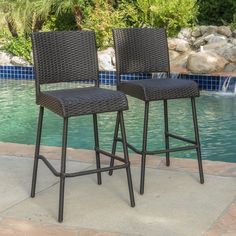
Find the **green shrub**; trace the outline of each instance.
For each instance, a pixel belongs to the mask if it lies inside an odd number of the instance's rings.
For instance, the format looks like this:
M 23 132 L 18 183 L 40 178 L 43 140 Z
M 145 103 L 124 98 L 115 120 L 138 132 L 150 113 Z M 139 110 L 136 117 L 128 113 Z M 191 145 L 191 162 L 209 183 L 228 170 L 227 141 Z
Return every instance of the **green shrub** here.
M 73 14 L 71 13 L 73 12 L 63 12 L 56 15 L 55 14 L 51 16 L 50 17 L 47 22 L 43 28 L 43 30 L 55 31 L 70 30 L 76 30 L 77 28 L 76 22 Z
M 26 60 L 32 64 L 32 59 L 30 55 L 31 53 L 31 43 L 30 39 L 26 39 L 25 37 L 21 36 L 22 37 L 12 38 L 8 38 L 7 41 L 2 48 L 3 50 L 8 52 L 16 56 L 20 56 L 24 58 Z
M 105 48 L 112 45 L 112 28 L 121 27 L 125 27 L 125 24 L 123 20 L 123 15 L 120 10 L 115 10 L 112 6 L 105 1 L 101 0 L 98 0 L 94 7 L 89 9 L 88 13 L 88 17 L 86 18 L 84 23 L 83 26 L 84 29 L 90 29 L 95 31 L 97 40 L 97 46 L 100 48 Z
M 143 22 L 143 25 L 157 27 L 162 27 L 166 28 L 169 36 L 174 36 L 180 29 L 184 27 L 188 27 L 195 23 L 196 18 L 198 10 L 196 3 L 197 0 L 171 0 L 165 1 L 167 0 L 137 0 L 137 6 L 139 9 L 141 21 Z
M 199 24 L 206 25 L 217 25 L 228 24 L 232 23 L 234 19 L 234 15 L 236 12 L 236 0 L 198 0 L 199 10 L 198 20 Z

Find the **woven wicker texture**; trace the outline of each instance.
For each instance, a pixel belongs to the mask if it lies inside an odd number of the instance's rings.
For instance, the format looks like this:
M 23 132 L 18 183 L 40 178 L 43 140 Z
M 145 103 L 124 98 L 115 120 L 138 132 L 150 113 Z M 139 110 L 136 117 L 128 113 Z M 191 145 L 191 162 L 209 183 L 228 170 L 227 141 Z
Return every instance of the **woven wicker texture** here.
M 95 36 L 94 32 L 90 31 L 71 31 L 67 32 L 65 31 L 63 32 L 37 32 L 32 34 L 32 41 L 33 47 L 34 63 L 37 79 L 39 84 L 61 82 L 65 82 L 83 80 L 96 80 L 98 77 L 98 69 L 97 54 L 95 40 Z
M 61 116 L 66 117 L 76 116 L 81 115 L 101 113 L 103 112 L 120 111 L 128 109 L 127 100 L 125 95 L 121 92 L 105 89 L 94 87 L 89 87 L 87 88 L 82 88 L 62 90 L 57 90 L 44 92 L 39 95 L 38 99 L 38 103 L 43 106 L 51 110 Z
M 167 38 L 166 33 L 164 29 L 150 28 L 127 28 L 123 29 L 113 29 L 113 36 L 116 55 L 116 65 L 118 84 L 118 90 L 122 91 L 131 96 L 147 101 L 193 97 L 199 96 L 199 91 L 198 86 L 195 82 L 186 80 L 176 79 L 150 79 L 131 81 L 120 81 L 120 75 L 130 73 L 135 73 L 144 72 L 148 73 L 159 72 L 170 72 Z
M 129 95 L 145 101 L 151 101 L 169 99 L 185 98 L 199 96 L 199 92 L 198 85 L 193 81 L 184 80 L 176 79 L 146 79 L 144 80 L 131 81 L 125 82 L 121 82 L 118 86 L 118 90 L 122 91 L 127 94 Z
M 164 29 L 142 28 L 127 28 L 123 29 L 113 29 L 113 35 L 117 56 L 117 65 L 116 69 L 120 74 L 124 73 L 153 72 L 157 72 L 159 71 L 164 72 L 169 70 L 169 62 L 168 51 L 168 47 L 166 34 Z
M 99 88 L 97 83 L 97 87 L 91 87 L 59 90 L 47 91 L 40 91 L 40 84 L 63 82 L 68 82 L 82 80 L 98 80 L 98 69 L 96 45 L 94 32 L 90 31 L 71 31 L 69 32 L 52 32 L 32 33 L 33 50 L 36 76 L 36 98 L 37 104 L 47 108 L 63 117 L 69 117 L 73 116 L 98 113 L 116 111 L 120 111 L 128 109 L 127 99 L 124 93 L 117 91 Z

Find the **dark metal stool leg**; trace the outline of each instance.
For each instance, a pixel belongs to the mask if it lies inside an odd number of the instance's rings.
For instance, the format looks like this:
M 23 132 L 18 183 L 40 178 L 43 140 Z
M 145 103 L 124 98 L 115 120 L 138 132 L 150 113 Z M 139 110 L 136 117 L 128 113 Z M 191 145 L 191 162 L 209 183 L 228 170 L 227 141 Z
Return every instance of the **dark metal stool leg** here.
M 66 163 L 66 155 L 67 143 L 68 125 L 68 118 L 64 118 L 63 130 L 62 145 L 61 165 L 60 180 L 60 186 L 59 203 L 59 208 L 58 221 L 61 222 L 63 221 L 64 200 L 65 179 Z
M 97 150 L 99 149 L 99 140 L 98 129 L 97 118 L 97 114 L 93 114 L 93 119 L 94 129 L 94 133 L 95 147 L 96 159 L 96 163 L 97 169 L 100 169 L 101 168 L 100 159 L 100 154 Z M 98 185 L 101 185 L 102 184 L 101 173 L 97 173 L 97 181 Z
M 169 134 L 168 136 L 169 131 L 168 122 L 168 107 L 167 100 L 164 100 L 164 115 L 165 131 L 165 148 L 168 149 L 169 149 Z M 170 153 L 168 152 L 166 152 L 166 166 L 169 166 L 170 164 Z
M 149 106 L 149 102 L 145 102 L 144 122 L 143 133 L 143 141 L 142 148 L 141 171 L 140 188 L 140 194 L 143 194 L 144 192 L 145 173 L 146 158 L 147 144 L 148 124 Z
M 115 155 L 116 152 L 117 140 L 119 128 L 120 119 L 119 117 L 119 113 L 117 113 L 116 123 L 115 128 L 113 140 L 112 150 L 112 154 Z M 114 165 L 114 160 L 115 159 L 111 158 L 110 165 L 110 167 L 113 167 Z M 110 170 L 109 173 L 110 177 L 113 173 L 113 170 Z
M 121 111 L 117 113 L 119 113 L 119 117 L 121 130 L 121 134 L 123 142 L 124 157 L 126 162 L 127 163 L 129 164 L 127 168 L 126 167 L 127 177 L 128 184 L 130 199 L 131 207 L 134 207 L 135 205 L 134 195 L 132 181 L 130 165 L 129 157 L 128 152 L 126 136 L 125 128 L 124 123 L 123 112 Z
M 195 139 L 197 146 L 196 150 L 197 154 L 198 164 L 199 168 L 200 182 L 202 185 L 204 182 L 204 177 L 202 163 L 201 153 L 200 140 L 199 136 L 198 125 L 196 109 L 195 98 L 191 98 L 192 110 L 193 120 L 195 136 Z
M 37 176 L 38 163 L 38 159 L 40 148 L 41 139 L 42 127 L 43 117 L 44 111 L 44 107 L 40 106 L 38 122 L 37 134 L 36 141 L 35 149 L 34 162 L 33 173 L 31 189 L 31 197 L 35 197 L 36 184 Z

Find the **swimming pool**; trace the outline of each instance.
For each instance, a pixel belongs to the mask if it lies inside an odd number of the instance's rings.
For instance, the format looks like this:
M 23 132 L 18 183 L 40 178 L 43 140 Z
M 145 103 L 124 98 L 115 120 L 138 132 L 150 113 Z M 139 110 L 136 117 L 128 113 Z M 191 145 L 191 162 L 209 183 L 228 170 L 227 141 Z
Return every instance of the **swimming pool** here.
M 218 93 L 202 92 L 202 96 L 197 99 L 197 104 L 199 125 L 202 148 L 202 158 L 210 160 L 232 162 L 236 162 L 236 96 L 222 96 Z M 27 144 L 34 144 L 38 112 L 38 108 L 35 104 L 35 100 L 34 81 L 1 80 L 0 85 L 0 102 L 1 106 L 0 121 L 0 141 Z M 82 116 L 69 119 L 69 135 L 68 146 L 74 148 L 93 149 L 93 135 L 92 116 Z M 190 100 L 183 99 L 177 102 L 173 100 L 169 102 L 170 123 L 170 129 L 173 133 L 186 134 L 186 137 L 193 137 L 192 128 L 191 109 L 187 109 L 190 104 Z M 138 147 L 141 147 L 141 137 L 143 122 L 143 113 L 144 105 L 138 100 L 129 97 L 129 111 L 125 111 L 125 122 L 128 141 Z M 148 145 L 149 149 L 163 148 L 163 121 L 162 102 L 150 104 L 149 140 Z M 45 113 L 45 120 L 42 141 L 42 145 L 56 146 L 60 146 L 61 142 L 62 119 L 49 111 Z M 98 116 L 101 133 L 100 137 L 101 147 L 110 150 L 113 133 L 115 114 L 107 113 Z M 178 157 L 195 158 L 195 151 L 181 152 L 173 153 L 172 156 Z M 172 146 L 179 144 L 180 141 L 173 141 Z

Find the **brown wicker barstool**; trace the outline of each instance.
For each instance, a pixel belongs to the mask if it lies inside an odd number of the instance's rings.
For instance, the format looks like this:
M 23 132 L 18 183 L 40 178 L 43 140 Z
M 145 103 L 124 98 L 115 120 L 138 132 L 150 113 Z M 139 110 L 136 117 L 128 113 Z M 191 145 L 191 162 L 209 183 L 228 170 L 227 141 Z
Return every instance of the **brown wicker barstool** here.
M 196 149 L 197 155 L 200 178 L 200 183 L 204 183 L 204 178 L 202 164 L 200 144 L 197 118 L 195 102 L 195 97 L 199 97 L 199 91 L 198 86 L 195 82 L 187 80 L 170 78 L 170 70 L 168 48 L 167 38 L 165 29 L 159 28 L 126 28 L 122 29 L 113 29 L 113 35 L 116 57 L 116 65 L 117 89 L 133 97 L 144 101 L 145 105 L 144 122 L 143 133 L 142 150 L 139 150 L 130 144 L 128 142 L 128 147 L 135 152 L 141 155 L 141 169 L 140 194 L 144 194 L 144 185 L 145 171 L 146 155 L 152 155 L 166 153 L 166 165 L 170 166 L 170 153 L 178 151 Z M 170 99 L 179 99 L 182 98 L 190 98 L 191 100 L 193 121 L 195 137 L 194 141 L 189 139 L 169 132 L 168 121 L 168 112 L 167 101 Z M 148 151 L 147 148 L 148 121 L 149 109 L 149 102 L 163 100 L 164 110 L 165 136 L 165 150 Z M 121 81 L 121 75 L 132 73 L 141 73 L 139 72 L 150 73 L 162 72 L 166 73 L 166 78 L 158 79 L 148 79 L 128 81 Z M 169 138 L 174 138 L 188 143 L 191 145 L 180 147 L 170 148 Z M 112 153 L 115 154 L 117 141 L 123 142 L 118 136 L 118 132 L 115 133 Z M 114 163 L 113 159 L 111 161 L 111 167 Z M 112 169 L 108 174 L 112 175 Z
M 124 93 L 122 92 L 99 88 L 99 82 L 97 53 L 95 39 L 95 35 L 93 31 L 69 31 L 67 32 L 40 32 L 32 34 L 32 38 L 34 61 L 36 80 L 36 102 L 40 107 L 38 122 L 38 126 L 35 150 L 31 197 L 35 196 L 38 161 L 40 159 L 44 162 L 54 175 L 60 178 L 59 208 L 58 221 L 62 223 L 63 219 L 64 198 L 65 178 L 97 173 L 97 181 L 99 185 L 102 183 L 101 172 L 117 169 L 126 168 L 131 206 L 135 206 L 129 159 L 126 143 L 126 137 L 123 116 L 123 111 L 128 109 L 127 99 Z M 92 114 L 93 120 L 96 161 L 96 169 L 89 170 L 71 173 L 66 173 L 66 154 L 67 146 L 68 118 L 75 116 L 87 115 Z M 45 107 L 63 118 L 62 152 L 61 155 L 61 168 L 58 172 L 44 156 L 40 155 L 40 147 L 43 119 L 44 109 Z M 106 112 L 117 112 L 117 120 L 119 120 L 123 142 L 124 158 L 112 154 L 99 148 L 99 140 L 97 118 L 97 114 Z M 55 90 L 46 90 L 42 91 L 42 85 L 47 84 L 63 82 L 82 81 L 89 80 L 94 82 L 95 86 L 69 89 Z M 107 156 L 120 162 L 120 164 L 112 167 L 101 167 L 100 160 L 100 154 Z

